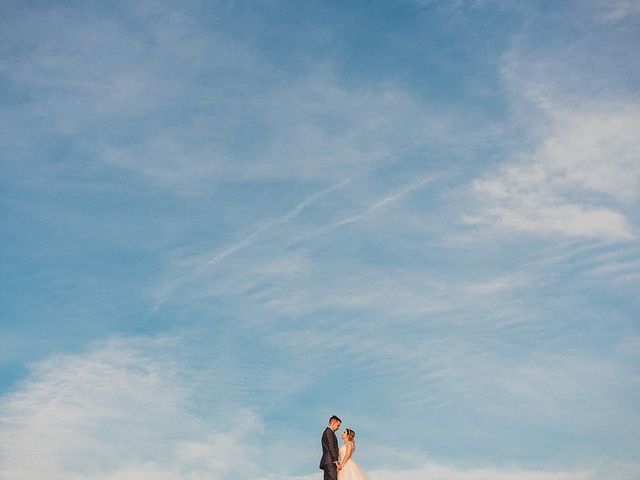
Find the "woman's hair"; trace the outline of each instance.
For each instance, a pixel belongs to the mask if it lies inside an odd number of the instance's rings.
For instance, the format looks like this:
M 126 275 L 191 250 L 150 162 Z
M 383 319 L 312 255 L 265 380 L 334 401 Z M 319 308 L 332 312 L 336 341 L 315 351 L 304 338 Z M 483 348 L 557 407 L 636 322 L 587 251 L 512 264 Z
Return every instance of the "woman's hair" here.
M 355 450 L 355 433 L 353 430 L 346 428 L 345 431 L 348 441 L 350 441 L 353 443 L 353 447 Z

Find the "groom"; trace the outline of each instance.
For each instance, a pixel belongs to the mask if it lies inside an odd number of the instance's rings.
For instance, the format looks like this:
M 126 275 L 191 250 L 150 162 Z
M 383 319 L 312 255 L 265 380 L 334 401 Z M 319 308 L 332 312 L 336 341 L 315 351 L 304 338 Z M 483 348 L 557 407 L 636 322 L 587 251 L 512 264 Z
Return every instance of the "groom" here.
M 333 415 L 329 420 L 329 424 L 323 433 L 321 441 L 322 447 L 322 456 L 319 468 L 324 470 L 324 480 L 337 480 L 338 463 L 339 459 L 338 452 L 338 443 L 335 433 L 341 425 L 341 421 L 337 416 Z

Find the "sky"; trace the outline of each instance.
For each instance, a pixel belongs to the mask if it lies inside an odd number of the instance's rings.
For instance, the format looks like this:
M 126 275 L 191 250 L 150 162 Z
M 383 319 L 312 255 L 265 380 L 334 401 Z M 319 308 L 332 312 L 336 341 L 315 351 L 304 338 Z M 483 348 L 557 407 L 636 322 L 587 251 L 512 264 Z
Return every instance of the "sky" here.
M 0 14 L 0 480 L 229 480 L 319 480 L 320 437 L 332 413 L 357 433 L 355 460 L 375 480 L 626 480 L 640 478 L 640 7 L 638 0 L 528 1 L 458 0 L 150 1 L 1 1 Z

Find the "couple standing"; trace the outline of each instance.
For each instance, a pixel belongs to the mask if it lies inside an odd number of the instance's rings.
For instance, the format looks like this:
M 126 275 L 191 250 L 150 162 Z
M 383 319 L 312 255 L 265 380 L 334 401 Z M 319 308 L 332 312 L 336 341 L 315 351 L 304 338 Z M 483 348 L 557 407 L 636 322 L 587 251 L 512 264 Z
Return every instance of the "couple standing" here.
M 334 415 L 329 419 L 329 423 L 322 436 L 322 457 L 320 461 L 320 469 L 324 470 L 324 480 L 370 480 L 369 478 L 351 458 L 355 449 L 355 432 L 347 428 L 342 432 L 341 437 L 344 443 L 339 450 L 337 439 L 335 433 L 341 425 L 341 420 Z

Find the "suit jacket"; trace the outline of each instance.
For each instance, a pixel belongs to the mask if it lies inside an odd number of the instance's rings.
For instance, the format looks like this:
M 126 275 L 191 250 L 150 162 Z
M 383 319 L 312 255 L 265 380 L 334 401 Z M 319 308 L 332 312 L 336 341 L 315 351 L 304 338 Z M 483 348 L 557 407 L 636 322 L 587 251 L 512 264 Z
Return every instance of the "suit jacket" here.
M 334 432 L 328 426 L 323 433 L 321 441 L 322 447 L 322 456 L 319 468 L 323 469 L 339 460 L 338 451 L 338 444 L 337 439 Z

